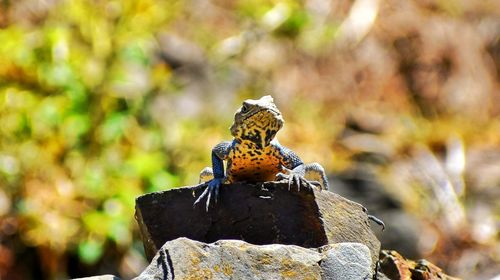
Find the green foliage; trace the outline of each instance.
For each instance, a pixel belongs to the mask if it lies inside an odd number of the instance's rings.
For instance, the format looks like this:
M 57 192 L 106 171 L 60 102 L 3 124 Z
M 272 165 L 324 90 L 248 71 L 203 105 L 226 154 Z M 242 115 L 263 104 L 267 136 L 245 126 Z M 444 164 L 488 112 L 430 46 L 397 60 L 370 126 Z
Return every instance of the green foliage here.
M 162 144 L 166 135 L 158 124 L 152 121 L 151 112 L 143 109 L 151 105 L 152 87 L 168 87 L 170 72 L 168 68 L 158 72 L 158 63 L 153 65 L 154 34 L 164 28 L 175 16 L 181 5 L 175 1 L 72 1 L 53 6 L 39 26 L 31 26 L 12 24 L 0 30 L 0 131 L 0 186 L 6 190 L 8 197 L 15 201 L 8 214 L 24 222 L 18 231 L 27 243 L 36 246 L 46 245 L 58 252 L 75 249 L 84 263 L 94 263 L 102 256 L 106 240 L 110 240 L 124 248 L 130 246 L 135 226 L 133 209 L 135 197 L 147 191 L 154 191 L 178 186 L 184 179 L 172 173 L 171 156 Z
M 103 253 L 103 248 L 102 243 L 100 243 L 94 240 L 88 240 L 90 241 L 85 241 L 81 242 L 78 246 L 78 253 L 84 263 L 91 264 L 95 263 L 102 255 Z
M 300 9 L 294 9 L 288 17 L 276 30 L 277 34 L 278 34 L 290 37 L 295 37 L 300 34 L 308 22 L 308 14 L 304 10 Z

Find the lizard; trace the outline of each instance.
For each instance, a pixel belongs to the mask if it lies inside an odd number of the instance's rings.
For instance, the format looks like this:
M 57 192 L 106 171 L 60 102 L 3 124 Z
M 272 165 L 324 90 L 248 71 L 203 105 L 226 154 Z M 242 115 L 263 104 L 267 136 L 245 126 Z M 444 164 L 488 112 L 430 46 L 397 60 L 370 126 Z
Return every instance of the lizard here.
M 317 163 L 305 164 L 298 155 L 288 148 L 280 144 L 276 137 L 277 132 L 284 126 L 284 120 L 281 113 L 276 106 L 272 97 L 267 95 L 257 99 L 246 99 L 240 108 L 236 111 L 234 121 L 230 128 L 233 140 L 219 143 L 212 150 L 212 167 L 207 167 L 200 172 L 200 183 L 207 182 L 207 187 L 194 203 L 198 203 L 207 196 L 206 208 L 207 212 L 212 196 L 218 197 L 220 185 L 224 183 L 230 183 L 242 181 L 251 182 L 259 182 L 288 179 L 289 189 L 295 184 L 299 190 L 302 181 L 308 185 L 310 180 L 319 182 L 322 189 L 328 190 L 329 186 L 325 172 L 322 166 Z M 225 171 L 223 161 L 227 162 Z
M 289 190 L 294 184 L 299 191 L 301 184 L 311 187 L 319 183 L 321 190 L 329 190 L 329 184 L 323 167 L 318 163 L 304 163 L 297 154 L 288 148 L 280 144 L 276 137 L 277 132 L 284 126 L 284 120 L 281 113 L 276 106 L 272 97 L 267 95 L 257 99 L 246 99 L 235 114 L 234 121 L 230 128 L 233 140 L 219 143 L 211 151 L 212 167 L 207 167 L 200 172 L 200 183 L 207 183 L 207 187 L 193 204 L 197 204 L 207 196 L 206 211 L 208 211 L 212 196 L 217 200 L 221 184 L 243 181 L 250 182 L 260 182 L 276 180 L 288 180 Z M 385 229 L 384 223 L 379 219 L 371 215 L 367 216 Z M 224 170 L 224 161 L 226 161 L 226 170 Z

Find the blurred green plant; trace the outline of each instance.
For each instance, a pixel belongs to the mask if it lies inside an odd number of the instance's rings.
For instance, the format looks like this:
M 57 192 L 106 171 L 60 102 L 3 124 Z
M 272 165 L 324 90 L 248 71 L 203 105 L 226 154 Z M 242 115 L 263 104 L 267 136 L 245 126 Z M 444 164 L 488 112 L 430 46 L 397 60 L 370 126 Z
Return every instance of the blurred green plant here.
M 153 120 L 146 106 L 153 89 L 171 82 L 170 70 L 157 63 L 153 65 L 154 34 L 166 26 L 177 14 L 183 4 L 175 1 L 73 1 L 58 3 L 52 7 L 44 20 L 38 25 L 11 24 L 0 30 L 0 136 L 0 185 L 11 203 L 9 209 L 4 209 L 0 215 L 16 217 L 21 238 L 30 246 L 43 246 L 61 254 L 68 250 L 77 252 L 83 262 L 94 263 L 100 259 L 105 249 L 106 240 L 111 240 L 124 250 L 132 244 L 134 223 L 134 198 L 146 191 L 154 191 L 177 186 L 186 180 L 182 173 L 173 174 L 171 155 L 162 143 L 168 135 Z

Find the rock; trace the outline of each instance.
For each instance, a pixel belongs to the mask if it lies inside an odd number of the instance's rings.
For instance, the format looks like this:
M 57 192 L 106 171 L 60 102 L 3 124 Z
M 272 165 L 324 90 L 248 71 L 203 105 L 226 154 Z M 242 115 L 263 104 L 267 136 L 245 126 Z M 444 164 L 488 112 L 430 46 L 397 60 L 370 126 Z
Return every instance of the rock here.
M 372 260 L 369 249 L 365 245 L 358 243 L 338 243 L 330 246 L 332 249 L 328 251 L 327 256 L 322 262 L 321 267 L 323 272 L 322 279 L 371 279 L 372 272 L 371 267 Z
M 445 274 L 442 269 L 426 260 L 423 259 L 415 261 L 407 259 L 395 251 L 389 250 L 383 250 L 380 254 L 379 271 L 385 275 L 388 278 L 392 280 L 406 279 L 411 280 L 459 280 L 459 279 Z
M 295 188 L 289 191 L 287 182 L 267 182 L 254 184 L 239 183 L 221 186 L 218 203 L 211 206 L 207 213 L 204 204 L 193 206 L 194 201 L 204 189 L 204 185 L 180 188 L 167 191 L 152 193 L 141 196 L 136 199 L 136 216 L 147 256 L 150 260 L 165 242 L 181 237 L 185 237 L 207 243 L 223 239 L 236 239 L 259 245 L 280 243 L 278 244 L 296 245 L 309 248 L 316 248 L 324 245 L 345 242 L 354 242 L 363 244 L 368 247 L 372 257 L 372 270 L 380 252 L 380 243 L 371 230 L 367 215 L 360 204 L 350 201 L 332 192 L 313 189 L 302 186 L 300 192 Z
M 310 249 L 297 246 L 276 244 L 268 245 L 254 245 L 238 240 L 221 240 L 211 244 L 204 243 L 184 238 L 179 238 L 168 242 L 160 249 L 149 266 L 134 280 L 161 279 L 283 279 L 364 279 L 370 278 L 371 256 L 367 247 L 361 244 L 351 243 L 341 243 L 333 245 L 329 245 L 316 249 Z M 325 270 L 332 268 L 336 270 L 333 274 Z M 346 276 L 350 278 L 334 278 Z
M 99 275 L 101 276 L 96 276 L 80 278 L 75 278 L 71 280 L 121 280 L 121 279 L 113 275 Z
M 385 190 L 389 189 L 384 186 L 382 181 L 373 172 L 370 164 L 364 159 L 357 158 L 360 163 L 349 169 L 335 175 L 330 179 L 330 183 L 335 186 L 334 192 L 346 198 L 359 202 L 369 210 L 369 213 L 374 215 L 381 219 L 385 222 L 386 227 L 386 231 L 375 231 L 376 236 L 381 242 L 385 248 L 389 248 L 401 252 L 405 252 L 405 256 L 411 258 L 416 258 L 420 255 L 418 246 L 418 241 L 420 230 L 422 226 L 417 218 L 410 214 L 405 212 L 400 202 Z

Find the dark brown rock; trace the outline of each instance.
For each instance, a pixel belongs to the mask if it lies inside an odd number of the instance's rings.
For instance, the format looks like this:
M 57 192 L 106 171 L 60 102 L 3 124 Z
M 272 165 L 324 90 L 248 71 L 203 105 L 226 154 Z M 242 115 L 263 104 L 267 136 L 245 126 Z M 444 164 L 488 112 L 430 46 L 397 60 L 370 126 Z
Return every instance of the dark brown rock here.
M 253 184 L 238 183 L 222 186 L 218 203 L 211 206 L 207 213 L 204 204 L 193 206 L 194 201 L 204 189 L 204 185 L 176 189 L 143 195 L 136 199 L 136 218 L 139 225 L 147 256 L 150 261 L 161 246 L 167 241 L 182 237 L 208 243 L 223 239 L 237 239 L 259 245 L 279 243 L 314 248 L 329 244 L 344 242 L 355 242 L 364 244 L 369 248 L 372 258 L 372 265 L 378 259 L 380 243 L 371 231 L 368 218 L 361 205 L 328 191 L 313 190 L 304 186 L 299 191 L 295 188 L 289 191 L 287 182 L 268 182 Z

